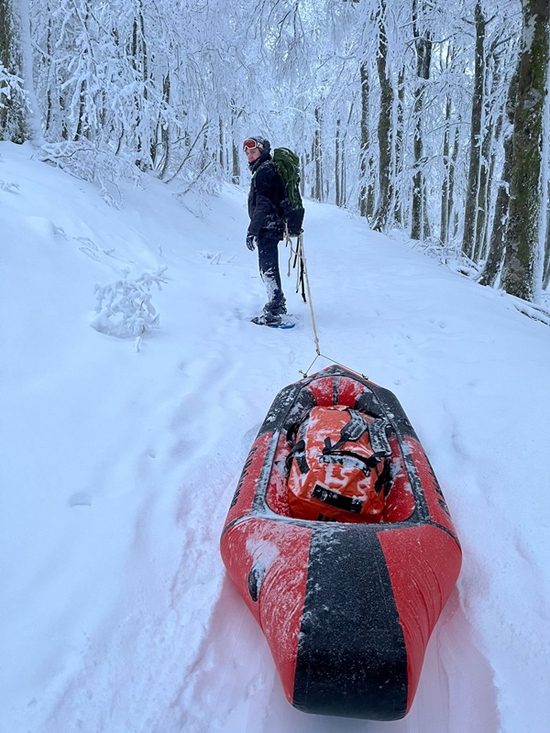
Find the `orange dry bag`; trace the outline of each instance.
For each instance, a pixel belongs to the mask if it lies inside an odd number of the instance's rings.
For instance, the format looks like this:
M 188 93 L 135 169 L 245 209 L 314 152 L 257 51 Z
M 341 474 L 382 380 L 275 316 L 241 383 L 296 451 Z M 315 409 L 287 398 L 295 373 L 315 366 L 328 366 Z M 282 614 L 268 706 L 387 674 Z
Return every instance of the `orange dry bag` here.
M 329 407 L 315 406 L 297 429 L 296 442 L 289 456 L 288 497 L 292 517 L 315 520 L 350 522 L 379 522 L 384 508 L 385 496 L 389 489 L 390 469 L 389 458 L 391 451 L 386 435 L 386 421 L 343 406 L 336 405 Z

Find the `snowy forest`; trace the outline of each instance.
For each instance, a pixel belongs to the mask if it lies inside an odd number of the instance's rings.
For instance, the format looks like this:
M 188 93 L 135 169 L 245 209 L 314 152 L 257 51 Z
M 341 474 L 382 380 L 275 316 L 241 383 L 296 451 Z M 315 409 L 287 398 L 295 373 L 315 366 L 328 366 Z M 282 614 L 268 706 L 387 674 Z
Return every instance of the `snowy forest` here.
M 0 650 L 0 733 L 548 733 L 550 717 L 550 493 L 548 489 L 550 318 L 550 189 L 549 0 L 34 0 L 0 0 L 0 298 L 2 355 L 0 359 Z M 430 463 L 423 465 L 439 512 L 448 509 L 462 549 L 461 571 L 435 626 L 410 623 L 427 645 L 417 688 L 405 717 L 377 720 L 301 711 L 287 698 L 254 596 L 276 563 L 297 588 L 299 553 L 278 550 L 267 534 L 247 541 L 245 598 L 229 574 L 219 547 L 227 516 L 243 494 L 256 504 L 249 479 L 258 466 L 264 487 L 271 470 L 254 456 L 258 438 L 294 451 L 287 429 L 269 436 L 262 428 L 277 397 L 330 364 L 370 380 L 400 404 Z M 258 252 L 246 248 L 250 171 L 242 143 L 255 135 L 299 154 L 305 211 L 304 236 L 278 244 L 281 278 L 291 329 L 258 326 L 266 294 Z M 384 593 L 350 607 L 346 592 L 330 595 L 316 581 L 314 589 L 336 621 L 318 627 L 342 639 L 341 618 L 372 618 Z M 393 550 L 411 591 L 401 607 L 418 597 L 431 613 L 441 592 L 423 595 L 437 575 L 419 581 L 410 536 Z M 314 521 L 331 539 L 311 554 L 332 559 L 339 527 Z M 265 509 L 276 514 L 284 501 L 286 457 L 274 469 L 279 500 Z M 361 564 L 366 555 L 343 548 L 336 570 Z M 392 479 L 412 460 L 411 442 L 403 442 L 402 459 L 391 461 Z M 398 522 L 390 518 L 367 533 L 390 536 Z M 301 264 L 308 291 L 304 302 L 297 277 Z M 325 389 L 333 403 L 341 391 L 332 380 Z M 427 549 L 425 557 L 442 567 L 441 553 Z M 387 639 L 376 618 L 371 635 Z
M 177 179 L 203 193 L 215 193 L 224 181 L 239 183 L 247 167 L 239 145 L 246 135 L 261 134 L 296 151 L 301 158 L 303 194 L 308 198 L 359 212 L 376 231 L 400 230 L 443 257 L 460 254 L 464 273 L 482 284 L 501 288 L 524 300 L 540 304 L 550 279 L 547 74 L 549 61 L 550 7 L 545 0 L 234 0 L 12 0 L 0 0 L 0 139 L 35 144 L 39 158 L 99 185 L 107 199 L 119 179 L 153 175 L 167 183 Z

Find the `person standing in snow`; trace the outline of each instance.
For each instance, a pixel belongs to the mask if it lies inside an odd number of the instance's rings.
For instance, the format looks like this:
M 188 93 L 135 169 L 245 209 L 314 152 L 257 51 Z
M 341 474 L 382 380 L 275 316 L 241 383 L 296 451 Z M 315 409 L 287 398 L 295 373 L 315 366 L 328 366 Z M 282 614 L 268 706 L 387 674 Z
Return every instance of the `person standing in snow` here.
M 251 252 L 257 247 L 260 273 L 265 285 L 268 299 L 261 315 L 251 320 L 258 325 L 279 326 L 286 311 L 286 301 L 282 290 L 279 263 L 278 243 L 284 238 L 284 223 L 279 211 L 281 202 L 286 194 L 283 182 L 272 160 L 270 152 L 271 148 L 269 141 L 261 137 L 251 137 L 244 140 L 243 147 L 252 176 L 248 200 L 248 210 L 250 221 L 246 238 L 246 245 Z

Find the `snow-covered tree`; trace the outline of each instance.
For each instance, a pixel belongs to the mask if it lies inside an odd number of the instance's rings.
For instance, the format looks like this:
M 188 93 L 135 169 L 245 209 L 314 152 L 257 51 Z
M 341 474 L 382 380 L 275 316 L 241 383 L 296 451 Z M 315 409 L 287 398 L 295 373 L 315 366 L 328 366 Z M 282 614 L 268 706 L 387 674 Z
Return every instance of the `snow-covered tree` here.
M 514 118 L 513 147 L 510 180 L 510 206 L 509 221 L 506 236 L 506 251 L 504 264 L 503 283 L 507 292 L 528 300 L 538 299 L 542 281 L 542 258 L 546 232 L 541 230 L 541 213 L 547 201 L 547 178 L 545 171 L 546 162 L 543 158 L 545 115 L 549 61 L 550 7 L 547 0 L 522 0 L 523 14 L 522 44 L 517 86 L 516 106 Z
M 24 77 L 23 30 L 22 26 L 21 9 L 14 0 L 1 0 L 0 5 L 0 139 L 21 143 L 30 137 L 28 97 L 26 92 Z

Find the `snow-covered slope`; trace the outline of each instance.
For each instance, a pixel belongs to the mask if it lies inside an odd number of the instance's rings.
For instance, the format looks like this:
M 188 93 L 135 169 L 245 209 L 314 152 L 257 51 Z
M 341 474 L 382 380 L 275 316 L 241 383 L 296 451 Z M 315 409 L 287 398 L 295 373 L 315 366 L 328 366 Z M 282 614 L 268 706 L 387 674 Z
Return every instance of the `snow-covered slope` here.
M 443 489 L 464 548 L 463 574 L 430 642 L 417 698 L 408 718 L 391 724 L 308 716 L 291 708 L 284 698 L 263 636 L 227 579 L 218 552 L 219 533 L 248 448 L 275 394 L 309 367 L 316 355 L 309 312 L 294 292 L 294 279 L 283 282 L 298 327 L 287 332 L 258 327 L 247 320 L 263 306 L 264 294 L 254 255 L 243 245 L 247 221 L 244 192 L 230 186 L 205 206 L 152 179 L 137 189 L 128 183 L 111 192 L 119 207 L 108 206 L 95 187 L 32 159 L 32 148 L 0 143 L 2 489 L 0 494 L 1 620 L 0 733 L 288 733 L 543 733 L 548 729 L 550 668 L 550 496 L 548 474 L 550 329 L 518 313 L 511 298 L 477 285 L 400 242 L 371 232 L 364 221 L 329 205 L 308 204 L 305 241 L 321 352 L 395 392 L 424 444 Z M 152 327 L 141 339 L 131 334 L 136 324 Z M 155 312 L 131 309 L 149 298 Z M 115 311 L 126 288 L 126 312 Z M 313 370 L 330 363 L 319 357 Z M 109 327 L 128 338 L 105 334 Z

